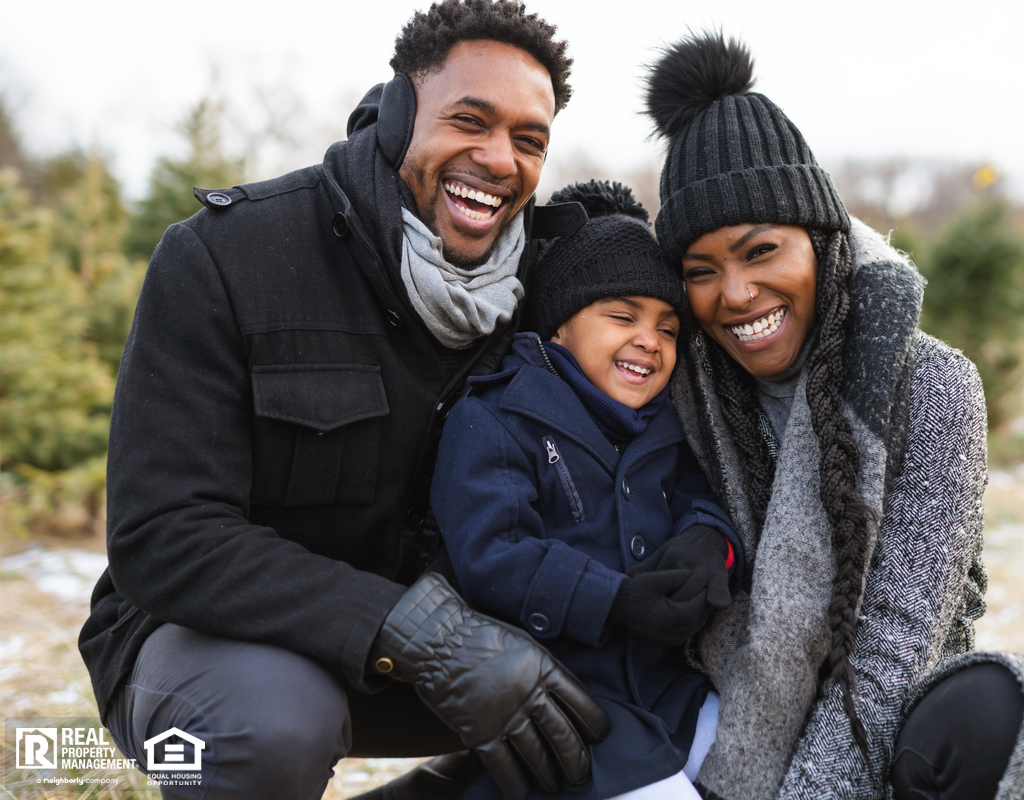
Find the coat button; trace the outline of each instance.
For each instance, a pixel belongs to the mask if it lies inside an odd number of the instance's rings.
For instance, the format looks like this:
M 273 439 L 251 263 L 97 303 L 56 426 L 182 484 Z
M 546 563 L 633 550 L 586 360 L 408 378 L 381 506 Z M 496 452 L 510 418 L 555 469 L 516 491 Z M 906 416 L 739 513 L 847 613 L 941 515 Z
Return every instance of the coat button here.
M 388 321 L 393 327 L 398 328 L 402 327 L 402 319 L 398 312 L 392 309 L 388 309 L 386 312 L 386 317 Z
M 528 618 L 528 623 L 531 629 L 536 633 L 542 634 L 548 632 L 550 629 L 550 622 L 544 614 L 538 613 L 533 613 Z
M 620 484 L 620 489 L 622 493 L 627 500 L 631 499 L 630 494 L 631 496 L 630 488 L 627 479 L 623 477 Z
M 641 536 L 637 535 L 632 538 L 630 545 L 630 549 L 633 555 L 637 560 L 641 560 L 644 558 L 646 551 L 646 545 L 644 540 Z
M 332 227 L 335 235 L 339 238 L 343 239 L 349 235 L 350 231 L 350 226 L 344 213 L 339 212 L 334 215 Z
M 232 198 L 227 194 L 220 192 L 210 192 L 206 197 L 208 202 L 218 206 L 226 207 L 232 204 Z

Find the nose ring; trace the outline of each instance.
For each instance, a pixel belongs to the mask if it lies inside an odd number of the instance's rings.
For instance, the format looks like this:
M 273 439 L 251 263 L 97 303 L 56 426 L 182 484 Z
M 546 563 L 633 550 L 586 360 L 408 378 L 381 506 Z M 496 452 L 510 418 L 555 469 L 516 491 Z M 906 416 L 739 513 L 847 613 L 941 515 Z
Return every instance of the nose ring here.
M 752 292 L 748 286 L 748 291 L 749 299 L 747 304 L 748 304 L 754 300 L 754 296 Z

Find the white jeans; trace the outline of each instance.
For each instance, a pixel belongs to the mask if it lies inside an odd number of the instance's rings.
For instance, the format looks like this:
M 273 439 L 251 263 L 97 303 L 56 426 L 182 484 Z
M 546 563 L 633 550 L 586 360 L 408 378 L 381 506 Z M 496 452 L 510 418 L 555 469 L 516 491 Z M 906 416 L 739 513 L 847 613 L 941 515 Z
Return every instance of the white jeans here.
M 694 738 L 687 762 L 682 771 L 652 784 L 615 796 L 608 800 L 702 800 L 692 784 L 715 738 L 719 705 L 719 696 L 714 692 L 709 692 L 700 710 Z

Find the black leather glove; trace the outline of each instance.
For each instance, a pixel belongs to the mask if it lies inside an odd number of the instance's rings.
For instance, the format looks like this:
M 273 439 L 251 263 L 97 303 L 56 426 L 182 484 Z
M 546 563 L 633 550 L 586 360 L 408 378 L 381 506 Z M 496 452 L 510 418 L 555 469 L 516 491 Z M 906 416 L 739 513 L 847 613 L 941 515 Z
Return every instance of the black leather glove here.
M 478 755 L 508 800 L 524 798 L 530 780 L 543 791 L 556 792 L 565 780 L 576 785 L 589 779 L 590 759 L 586 744 L 603 740 L 610 728 L 606 715 L 579 682 L 527 633 L 471 610 L 439 574 L 427 573 L 410 588 L 387 617 L 371 651 L 371 669 L 414 685 L 420 698 Z
M 670 647 L 681 644 L 690 638 L 707 622 L 708 607 L 727 608 L 731 602 L 725 560 L 729 552 L 724 537 L 716 530 L 704 525 L 694 525 L 662 546 L 650 557 L 630 570 L 615 599 L 609 614 L 609 623 L 625 625 L 639 635 Z

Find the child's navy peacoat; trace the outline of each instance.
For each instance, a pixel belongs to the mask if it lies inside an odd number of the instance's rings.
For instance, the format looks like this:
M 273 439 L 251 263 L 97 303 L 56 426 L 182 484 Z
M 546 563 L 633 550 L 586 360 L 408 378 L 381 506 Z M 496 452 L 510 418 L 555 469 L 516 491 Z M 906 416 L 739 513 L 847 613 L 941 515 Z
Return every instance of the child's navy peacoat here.
M 537 334 L 517 334 L 512 351 L 496 375 L 472 379 L 473 392 L 455 405 L 446 423 L 432 489 L 431 502 L 465 598 L 479 609 L 524 626 L 581 679 L 614 720 L 612 736 L 595 751 L 593 780 L 571 792 L 579 796 L 606 797 L 658 780 L 683 769 L 704 687 L 704 679 L 683 667 L 680 653 L 606 625 L 607 615 L 626 572 L 696 522 L 719 529 L 739 556 L 739 540 L 725 512 L 717 504 L 686 443 L 675 409 L 667 402 L 643 433 L 618 449 L 602 433 L 571 387 L 550 367 Z M 467 796 L 488 795 L 486 775 Z M 733 565 L 734 582 L 743 573 Z

